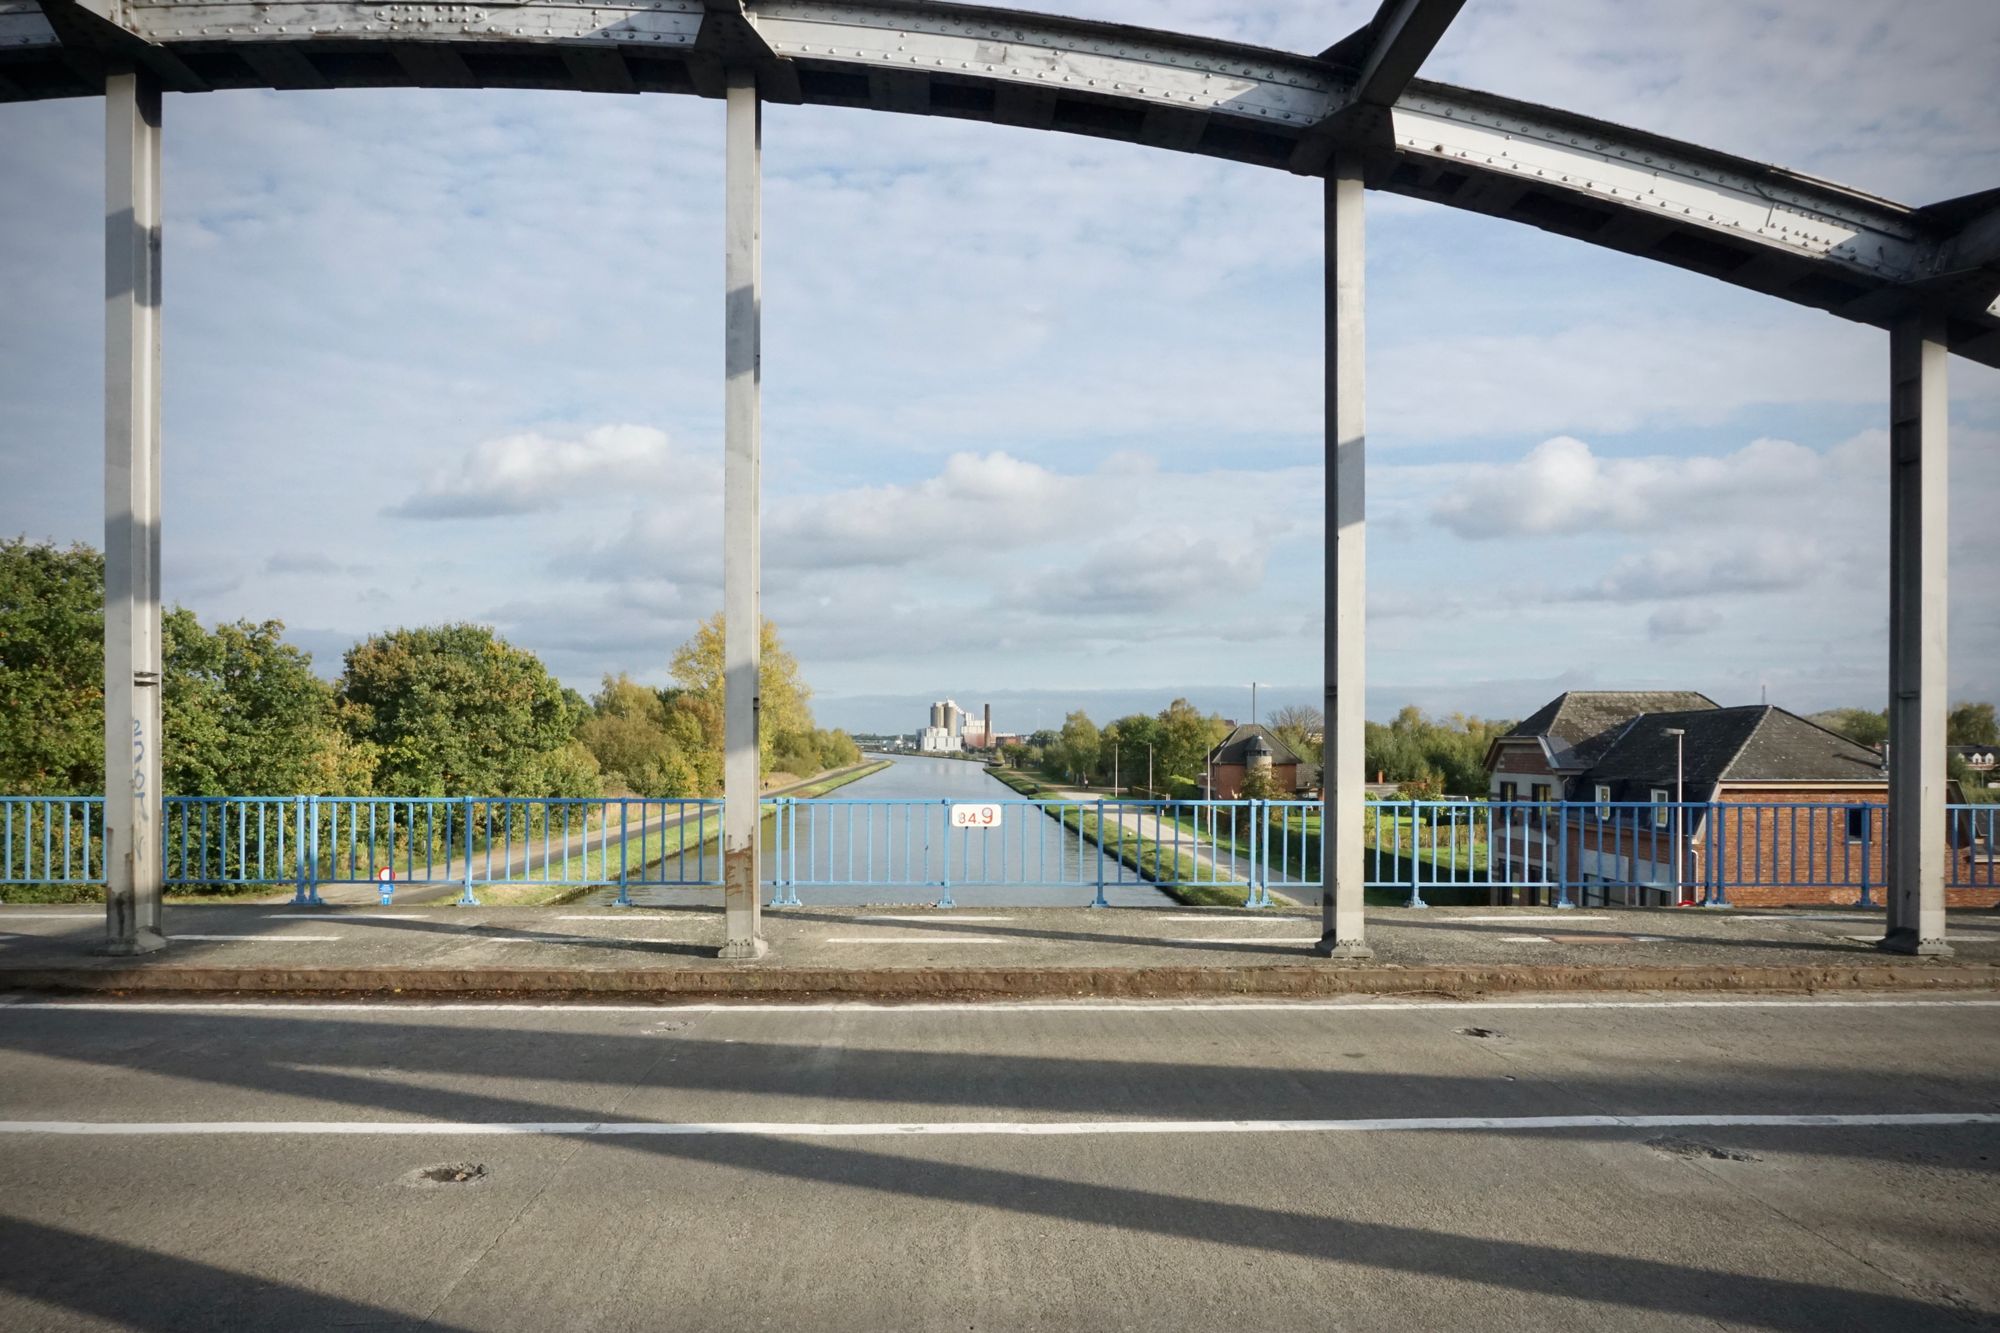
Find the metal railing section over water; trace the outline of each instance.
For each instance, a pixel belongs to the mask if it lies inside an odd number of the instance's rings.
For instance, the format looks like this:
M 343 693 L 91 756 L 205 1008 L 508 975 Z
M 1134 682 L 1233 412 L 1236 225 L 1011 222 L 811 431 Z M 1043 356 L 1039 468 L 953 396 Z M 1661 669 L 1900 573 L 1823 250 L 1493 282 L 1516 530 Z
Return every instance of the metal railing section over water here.
M 721 825 L 720 800 L 270 796 L 266 797 L 166 797 L 160 850 L 165 882 L 171 888 L 291 886 L 298 904 L 317 904 L 321 885 L 382 881 L 385 871 L 394 885 L 456 885 L 463 903 L 477 903 L 476 888 L 495 885 L 619 886 L 622 900 L 632 886 L 720 884 L 720 859 L 713 846 Z M 101 797 L 0 798 L 0 887 L 11 884 L 98 884 L 104 881 Z
M 1124 886 L 1232 887 L 1245 889 L 1254 905 L 1268 905 L 1259 855 L 1234 846 L 1235 829 L 1255 837 L 1258 803 L 1014 799 L 970 804 L 948 800 L 786 800 L 777 801 L 775 853 L 770 871 L 774 906 L 803 906 L 799 888 L 936 887 L 938 907 L 953 906 L 953 888 L 1026 886 L 1091 888 L 1094 906 L 1107 906 L 1106 889 Z M 994 811 L 992 823 L 958 823 L 955 810 Z
M 1816 901 L 1851 894 L 1855 905 L 1876 906 L 1887 884 L 1887 809 L 1882 803 L 1407 801 L 1368 801 L 1363 821 L 1365 885 L 1423 907 L 1426 893 L 1592 906 L 1621 902 L 1730 905 L 1732 892 L 1769 901 L 1773 892 L 1796 891 Z M 1127 886 L 1240 889 L 1250 907 L 1318 891 L 1322 850 L 1319 804 L 1299 801 L 1008 800 L 1004 801 L 781 799 L 765 801 L 766 871 L 774 906 L 803 905 L 802 888 L 936 888 L 939 906 L 951 906 L 954 887 L 1069 886 L 1103 906 L 1109 889 Z M 721 800 L 269 796 L 166 798 L 160 846 L 166 881 L 173 888 L 291 886 L 297 903 L 319 903 L 321 885 L 378 881 L 386 870 L 397 884 L 453 884 L 468 905 L 482 886 L 617 886 L 622 904 L 633 887 L 719 887 Z M 105 875 L 100 797 L 0 797 L 0 885 L 101 885 Z M 1947 888 L 2000 889 L 2000 805 L 1948 807 Z

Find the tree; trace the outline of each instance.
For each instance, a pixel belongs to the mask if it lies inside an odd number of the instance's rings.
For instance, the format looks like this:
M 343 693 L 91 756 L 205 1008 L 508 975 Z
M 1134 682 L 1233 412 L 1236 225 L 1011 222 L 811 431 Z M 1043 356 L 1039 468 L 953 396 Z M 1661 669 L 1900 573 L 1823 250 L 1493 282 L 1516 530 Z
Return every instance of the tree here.
M 1270 771 L 1262 769 L 1253 769 L 1246 772 L 1240 786 L 1238 793 L 1239 798 L 1247 800 L 1267 800 L 1276 799 L 1281 795 Z
M 1493 740 L 1513 724 L 1454 714 L 1443 720 L 1432 720 L 1414 706 L 1405 706 L 1390 724 L 1365 724 L 1365 765 L 1367 773 L 1423 791 L 1477 796 L 1486 790 L 1485 756 Z
M 18 539 L 0 540 L 0 790 L 24 794 L 91 794 L 102 790 L 104 753 L 103 688 L 103 562 L 100 553 L 81 544 L 65 548 Z
M 282 640 L 282 622 L 235 622 L 205 631 L 193 613 L 177 606 L 163 616 L 162 720 L 166 742 L 162 757 L 164 791 L 188 795 L 352 794 L 369 790 L 371 754 L 342 735 L 335 723 L 333 689 L 312 672 L 309 655 Z
M 1321 710 L 1309 705 L 1284 705 L 1272 712 L 1269 727 L 1295 754 L 1317 766 L 1320 761 L 1323 742 L 1324 720 Z
M 776 626 L 766 618 L 761 625 L 759 684 L 760 757 L 764 770 L 769 771 L 781 738 L 811 733 L 814 728 L 809 703 L 811 691 L 800 678 L 798 662 L 779 642 Z M 697 710 L 708 739 L 718 758 L 724 747 L 724 703 L 725 695 L 724 616 L 719 612 L 701 623 L 692 637 L 674 654 L 670 674 L 685 693 L 699 697 L 701 707 Z
M 1056 749 L 1061 772 L 1088 782 L 1098 764 L 1101 746 L 1101 737 L 1098 729 L 1081 709 L 1068 714 L 1060 731 Z
M 162 787 L 165 794 L 255 794 L 364 792 L 370 789 L 371 754 L 337 729 L 331 690 L 313 674 L 307 654 L 282 640 L 282 622 L 237 622 L 206 631 L 192 612 L 175 606 L 162 616 Z M 0 789 L 20 793 L 93 794 L 103 785 L 103 559 L 93 548 L 0 541 Z
M 1947 716 L 1947 744 L 1956 746 L 2000 744 L 2000 723 L 1996 723 L 1996 709 L 1993 703 L 1962 702 L 1953 706 Z
M 1829 710 L 1815 714 L 1809 719 L 1819 725 L 1843 735 L 1859 744 L 1872 747 L 1882 745 L 1888 738 L 1888 723 L 1886 711 L 1880 712 L 1850 707 Z
M 1207 755 L 1228 733 L 1228 727 L 1219 717 L 1202 715 L 1187 699 L 1175 699 L 1159 714 L 1158 749 L 1158 771 L 1160 779 L 1178 777 L 1191 781 L 1205 776 Z
M 1140 713 L 1125 716 L 1105 726 L 1104 733 L 1106 744 L 1116 750 L 1118 775 L 1125 785 L 1132 786 L 1145 781 L 1148 747 L 1152 746 L 1157 758 L 1159 723 L 1152 715 Z
M 609 784 L 646 798 L 677 798 L 701 795 L 700 766 L 685 753 L 686 744 L 705 745 L 700 727 L 681 729 L 678 735 L 672 724 L 672 706 L 662 692 L 634 682 L 623 674 L 605 677 L 577 731 L 578 740 L 591 752 Z
M 354 738 L 375 748 L 377 755 L 376 789 L 397 794 L 577 796 L 597 795 L 602 788 L 590 753 L 572 739 L 578 723 L 563 689 L 534 655 L 508 644 L 483 625 L 459 624 L 393 631 L 372 637 L 350 649 L 335 692 L 343 724 Z

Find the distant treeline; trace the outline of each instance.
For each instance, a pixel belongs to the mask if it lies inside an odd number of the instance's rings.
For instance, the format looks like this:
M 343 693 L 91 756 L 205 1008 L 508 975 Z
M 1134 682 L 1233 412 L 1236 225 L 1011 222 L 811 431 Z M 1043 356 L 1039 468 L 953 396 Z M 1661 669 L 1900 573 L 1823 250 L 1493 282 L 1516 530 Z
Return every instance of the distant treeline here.
M 368 637 L 347 650 L 339 678 L 324 682 L 278 621 L 202 625 L 191 611 L 176 607 L 163 615 L 163 788 L 168 795 L 327 794 L 590 796 L 627 793 L 655 797 L 708 795 L 721 790 L 722 716 L 722 617 L 704 622 L 671 660 L 672 686 L 658 690 L 610 676 L 591 700 L 559 683 L 534 654 L 506 643 L 485 626 L 458 624 L 399 629 Z M 0 539 L 0 794 L 93 794 L 103 787 L 103 560 L 98 550 Z M 761 679 L 762 769 L 806 777 L 859 759 L 858 747 L 843 732 L 816 729 L 798 666 L 765 622 Z
M 1232 723 L 1215 714 L 1203 714 L 1185 699 L 1176 699 L 1157 715 L 1132 714 L 1098 728 L 1082 710 L 1068 714 L 1060 731 L 1040 730 L 1021 744 L 1006 747 L 1004 756 L 1013 766 L 1040 771 L 1059 780 L 1107 782 L 1116 774 L 1121 786 L 1142 787 L 1147 779 L 1148 745 L 1151 749 L 1153 790 L 1170 797 L 1187 798 L 1197 791 L 1209 751 L 1229 734 Z M 1390 724 L 1367 723 L 1365 741 L 1367 778 L 1399 784 L 1412 796 L 1476 795 L 1486 791 L 1485 756 L 1491 740 L 1513 724 L 1457 715 L 1432 720 L 1416 707 L 1405 707 Z M 1321 710 L 1307 706 L 1286 706 L 1273 711 L 1266 725 L 1301 762 L 1318 771 L 1325 728 Z

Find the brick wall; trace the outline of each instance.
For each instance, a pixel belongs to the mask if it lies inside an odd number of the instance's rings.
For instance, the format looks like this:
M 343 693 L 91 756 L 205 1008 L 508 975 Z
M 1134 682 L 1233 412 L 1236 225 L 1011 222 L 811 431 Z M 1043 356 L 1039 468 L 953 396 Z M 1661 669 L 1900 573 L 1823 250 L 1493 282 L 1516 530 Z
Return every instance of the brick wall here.
M 1843 791 L 1823 788 L 1760 792 L 1723 792 L 1717 796 L 1718 809 L 1698 822 L 1690 812 L 1684 880 L 1691 897 L 1699 898 L 1717 856 L 1729 903 L 1749 907 L 1854 905 L 1860 900 L 1864 878 L 1873 904 L 1882 905 L 1887 895 L 1886 797 L 1880 785 Z M 1598 824 L 1587 805 L 1572 806 L 1567 867 L 1576 885 L 1594 868 L 1613 880 L 1655 877 L 1671 881 L 1672 828 L 1655 831 L 1649 821 Z M 1958 828 L 1946 864 L 1947 887 L 1946 903 L 1953 908 L 2000 905 L 2000 863 L 1974 858 L 1967 829 Z M 1847 806 L 1867 806 L 1866 838 L 1851 839 Z

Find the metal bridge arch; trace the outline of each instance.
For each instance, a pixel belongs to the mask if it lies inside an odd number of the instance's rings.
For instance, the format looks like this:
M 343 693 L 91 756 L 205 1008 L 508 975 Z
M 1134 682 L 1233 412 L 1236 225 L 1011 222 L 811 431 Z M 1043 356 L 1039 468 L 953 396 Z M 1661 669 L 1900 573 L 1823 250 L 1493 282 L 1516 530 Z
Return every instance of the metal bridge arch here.
M 483 0 L 0 0 L 0 102 L 104 94 L 107 108 L 107 807 L 113 876 L 107 898 L 112 947 L 133 952 L 159 946 L 159 875 L 135 829 L 158 821 L 159 130 L 162 93 L 234 88 L 515 87 L 702 95 L 727 101 L 726 602 L 731 625 L 756 625 L 761 105 L 765 102 L 851 106 L 1086 134 L 1325 178 L 1327 211 L 1328 725 L 1326 953 L 1359 953 L 1363 542 L 1363 188 L 1381 189 L 1536 226 L 1892 331 L 1892 829 L 1898 831 L 1888 944 L 1942 952 L 1945 354 L 2000 366 L 2000 189 L 1917 208 L 1705 148 L 1554 109 L 1415 78 L 1464 0 L 1384 0 L 1370 23 L 1314 56 L 1154 30 L 935 0 Z M 732 801 L 726 953 L 759 953 L 754 797 Z M 755 688 L 730 690 L 730 793 L 755 793 Z M 747 631 L 729 649 L 731 679 L 755 682 L 756 636 Z

